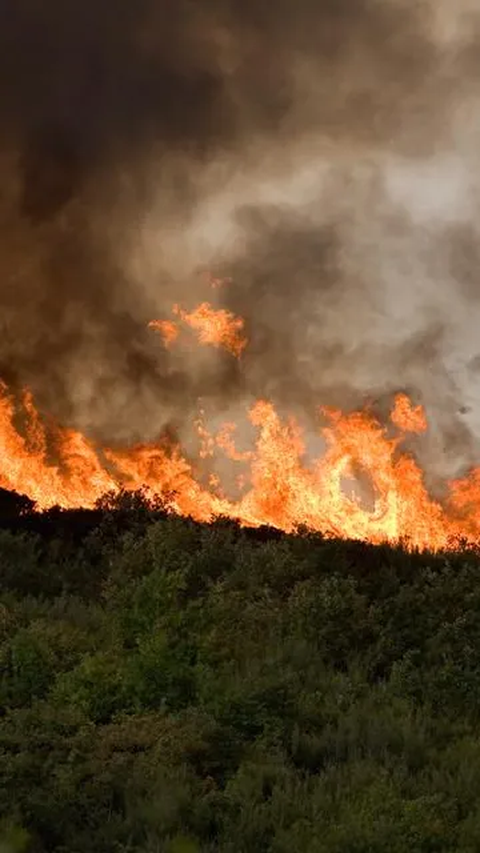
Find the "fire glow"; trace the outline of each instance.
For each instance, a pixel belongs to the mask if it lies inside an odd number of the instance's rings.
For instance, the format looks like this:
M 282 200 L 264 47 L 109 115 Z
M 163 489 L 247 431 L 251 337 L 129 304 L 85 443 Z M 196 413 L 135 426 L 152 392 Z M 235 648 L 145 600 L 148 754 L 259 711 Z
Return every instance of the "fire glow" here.
M 427 427 L 422 407 L 414 407 L 406 395 L 397 395 L 388 426 L 383 425 L 368 411 L 344 414 L 336 410 L 321 410 L 325 423 L 319 429 L 327 447 L 323 456 L 310 463 L 306 463 L 304 437 L 295 419 L 282 420 L 271 403 L 259 400 L 248 413 L 257 434 L 253 451 L 239 451 L 235 444 L 235 424 L 225 424 L 214 436 L 201 427 L 203 457 L 220 453 L 234 466 L 239 466 L 237 479 L 244 483 L 243 490 L 235 500 L 226 497 L 217 476 L 211 476 L 208 486 L 202 486 L 195 461 L 186 458 L 179 446 L 166 447 L 160 443 L 120 449 L 93 446 L 80 432 L 63 428 L 48 429 L 41 420 L 28 391 L 17 405 L 4 385 L 0 391 L 0 451 L 2 460 L 1 487 L 29 495 L 42 510 L 57 505 L 65 508 L 92 507 L 104 492 L 121 487 L 135 489 L 143 487 L 164 498 L 167 508 L 200 521 L 210 521 L 224 515 L 246 526 L 270 525 L 288 532 L 304 527 L 338 537 L 362 539 L 373 543 L 402 541 L 410 547 L 442 549 L 459 536 L 472 542 L 480 539 L 480 470 L 473 471 L 468 478 L 451 484 L 448 498 L 442 506 L 428 495 L 418 463 L 400 447 L 408 433 L 422 431 Z M 348 495 L 342 485 L 359 470 L 365 473 L 373 487 L 373 506 L 366 508 L 359 499 Z M 20 412 L 25 424 L 21 430 L 15 425 Z
M 200 343 L 218 348 L 223 348 L 239 359 L 248 342 L 243 334 L 244 320 L 240 317 L 236 317 L 230 312 L 224 309 L 215 309 L 207 302 L 203 302 L 191 312 L 186 311 L 178 305 L 173 306 L 173 313 L 186 325 L 196 332 Z M 168 320 L 154 320 L 149 323 L 149 327 L 161 335 L 165 347 L 169 348 L 178 338 L 180 331 L 179 324 Z

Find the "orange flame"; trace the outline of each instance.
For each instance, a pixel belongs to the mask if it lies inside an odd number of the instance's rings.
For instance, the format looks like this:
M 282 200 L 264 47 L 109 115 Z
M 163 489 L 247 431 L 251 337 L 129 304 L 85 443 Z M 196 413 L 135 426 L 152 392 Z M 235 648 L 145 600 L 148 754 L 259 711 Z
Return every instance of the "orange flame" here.
M 154 320 L 149 322 L 148 326 L 159 333 L 163 340 L 165 347 L 168 348 L 177 340 L 179 333 L 179 329 L 176 323 L 168 320 Z
M 207 302 L 203 302 L 191 312 L 187 312 L 177 304 L 173 306 L 173 313 L 188 326 L 198 333 L 199 343 L 225 349 L 238 358 L 248 343 L 247 339 L 243 336 L 244 320 L 225 309 L 215 309 Z M 161 334 L 166 349 L 178 339 L 180 329 L 176 322 L 167 320 L 153 320 L 148 323 L 149 327 Z
M 473 471 L 469 477 L 451 484 L 449 499 L 442 505 L 428 496 L 421 470 L 414 458 L 400 449 L 406 430 L 423 429 L 425 413 L 402 395 L 397 396 L 391 417 L 400 433 L 394 437 L 370 412 L 355 412 L 347 415 L 335 410 L 323 411 L 328 423 L 320 430 L 327 447 L 322 457 L 308 464 L 302 432 L 296 420 L 282 421 L 272 404 L 260 400 L 250 410 L 250 420 L 257 432 L 254 451 L 237 451 L 233 438 L 235 425 L 226 423 L 214 437 L 201 422 L 196 423 L 201 442 L 199 458 L 209 465 L 219 449 L 233 465 L 242 466 L 235 478 L 244 488 L 237 501 L 224 496 L 218 474 L 211 472 L 204 486 L 197 465 L 185 458 L 179 446 L 147 445 L 121 449 L 97 448 L 83 435 L 71 429 L 46 428 L 27 392 L 16 407 L 5 386 L 0 386 L 0 486 L 29 495 L 42 509 L 57 504 L 64 507 L 92 506 L 103 493 L 121 486 L 131 489 L 146 487 L 162 497 L 170 509 L 205 522 L 223 514 L 248 526 L 268 524 L 289 532 L 303 526 L 337 536 L 367 540 L 373 543 L 405 541 L 410 547 L 442 549 L 456 536 L 477 542 L 480 537 L 480 469 Z M 368 480 L 373 497 L 371 506 L 347 493 L 346 482 L 360 473 Z M 25 426 L 16 426 L 20 415 Z
M 173 311 L 185 323 L 198 333 L 200 343 L 212 345 L 218 348 L 222 347 L 238 358 L 247 344 L 247 339 L 242 335 L 244 327 L 244 319 L 234 316 L 230 311 L 223 309 L 214 309 L 208 302 L 204 302 L 191 312 L 187 312 L 178 305 L 174 306 Z
M 236 429 L 236 424 L 228 422 L 223 424 L 216 436 L 215 442 L 218 447 L 223 450 L 226 456 L 231 460 L 240 462 L 252 460 L 254 454 L 250 451 L 245 451 L 241 452 L 236 449 L 233 437 L 233 434 Z
M 423 408 L 419 405 L 414 407 L 406 394 L 398 394 L 391 415 L 391 422 L 403 432 L 420 433 L 427 431 L 427 422 Z
M 64 507 L 91 506 L 102 493 L 116 487 L 116 482 L 107 472 L 92 444 L 80 433 L 73 430 L 63 429 L 49 436 L 41 421 L 28 391 L 23 397 L 23 411 L 26 416 L 26 437 L 20 434 L 15 425 L 15 408 L 8 396 L 6 387 L 2 384 L 0 388 L 0 487 L 27 494 L 42 508 L 57 504 Z M 56 464 L 52 463 L 50 456 L 57 460 Z

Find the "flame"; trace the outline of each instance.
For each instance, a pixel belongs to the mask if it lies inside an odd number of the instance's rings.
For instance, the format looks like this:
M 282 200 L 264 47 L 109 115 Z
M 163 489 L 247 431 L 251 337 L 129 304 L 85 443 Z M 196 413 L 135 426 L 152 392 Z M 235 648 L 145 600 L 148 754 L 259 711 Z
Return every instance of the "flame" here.
M 173 311 L 182 321 L 198 333 L 200 343 L 224 348 L 238 358 L 247 344 L 247 340 L 242 334 L 244 327 L 244 321 L 241 317 L 237 317 L 225 309 L 214 309 L 209 302 L 203 302 L 190 313 L 175 304 Z
M 427 422 L 424 410 L 420 405 L 414 407 L 406 394 L 398 394 L 391 415 L 391 422 L 403 432 L 421 433 L 427 430 Z
M 178 445 L 168 446 L 162 443 L 123 448 L 97 447 L 79 432 L 44 423 L 28 391 L 16 402 L 4 384 L 0 386 L 0 486 L 29 495 L 42 508 L 92 506 L 103 493 L 121 486 L 131 489 L 145 487 L 162 497 L 169 509 L 205 522 L 223 514 L 248 526 L 268 524 L 289 532 L 303 526 L 332 535 L 365 540 L 375 543 L 404 541 L 409 547 L 442 549 L 458 537 L 477 542 L 480 537 L 480 468 L 473 471 L 468 477 L 450 484 L 449 496 L 442 505 L 428 494 L 419 465 L 401 446 L 406 433 L 426 428 L 425 412 L 403 395 L 396 397 L 388 426 L 381 423 L 369 410 L 344 414 L 338 410 L 324 409 L 319 430 L 327 448 L 321 457 L 309 463 L 305 448 L 305 437 L 296 419 L 282 419 L 271 402 L 257 401 L 248 414 L 256 435 L 254 450 L 237 450 L 234 439 L 235 424 L 225 423 L 214 436 L 200 419 L 195 425 L 200 444 L 197 462 L 187 459 Z M 242 493 L 235 499 L 226 497 L 218 471 L 210 471 L 208 478 L 202 477 L 201 466 L 213 464 L 219 451 L 232 467 Z M 371 505 L 346 489 L 347 481 L 360 476 L 367 481 L 372 496 Z M 392 436 L 392 423 L 397 432 Z
M 172 312 L 185 324 L 198 333 L 198 339 L 201 344 L 213 346 L 217 348 L 223 348 L 238 358 L 247 345 L 247 338 L 243 335 L 244 321 L 241 317 L 237 317 L 226 309 L 215 309 L 209 302 L 203 302 L 189 313 L 177 304 L 173 306 Z M 162 335 L 165 347 L 170 347 L 177 339 L 179 335 L 179 324 L 173 321 L 157 319 L 149 322 L 148 326 Z M 212 279 L 212 287 L 219 287 L 223 280 Z
M 236 430 L 236 423 L 227 422 L 222 425 L 216 436 L 215 442 L 218 447 L 223 450 L 226 456 L 231 460 L 240 462 L 251 461 L 253 457 L 253 453 L 250 451 L 238 451 L 235 446 L 233 434 Z
M 154 320 L 148 323 L 148 327 L 158 332 L 162 337 L 165 347 L 168 348 L 176 341 L 179 335 L 179 330 L 178 326 L 175 322 L 167 320 Z
M 99 495 L 117 486 L 117 482 L 107 472 L 92 444 L 80 433 L 70 429 L 52 430 L 50 436 L 36 411 L 30 392 L 25 392 L 21 405 L 26 423 L 26 437 L 22 435 L 15 426 L 15 407 L 7 392 L 6 386 L 0 383 L 0 456 L 1 462 L 0 487 L 27 494 L 42 508 L 57 505 L 68 507 L 92 506 Z M 56 458 L 56 464 L 52 464 L 51 457 Z

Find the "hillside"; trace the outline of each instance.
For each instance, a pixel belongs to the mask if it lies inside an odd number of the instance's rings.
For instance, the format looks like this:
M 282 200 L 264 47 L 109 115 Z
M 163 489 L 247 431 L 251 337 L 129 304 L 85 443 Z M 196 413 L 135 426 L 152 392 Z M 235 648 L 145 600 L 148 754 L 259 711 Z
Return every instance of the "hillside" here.
M 169 515 L 136 496 L 105 503 L 95 513 L 54 511 L 39 516 L 26 504 L 3 513 L 0 534 L 0 665 L 1 669 L 0 780 L 1 850 L 13 853 L 204 853 L 412 853 L 416 851 L 470 853 L 480 850 L 480 558 L 471 551 L 434 555 L 325 539 L 316 535 L 287 536 L 270 530 L 244 531 L 231 522 L 203 525 Z

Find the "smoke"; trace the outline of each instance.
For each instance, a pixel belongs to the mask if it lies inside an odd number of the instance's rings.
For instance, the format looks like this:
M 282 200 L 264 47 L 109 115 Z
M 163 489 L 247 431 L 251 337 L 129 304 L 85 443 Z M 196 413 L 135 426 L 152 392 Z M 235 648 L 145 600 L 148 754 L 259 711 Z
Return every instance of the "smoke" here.
M 379 402 L 403 388 L 428 407 L 433 434 L 422 452 L 434 477 L 473 461 L 480 436 L 477 263 L 479 251 L 479 14 L 474 1 L 342 0 L 244 1 L 119 0 L 112 6 L 88 0 L 16 0 L 7 4 L 0 29 L 0 371 L 13 387 L 29 384 L 44 410 L 106 441 L 151 439 L 165 428 L 184 433 L 200 403 L 215 416 L 237 412 L 243 401 L 267 395 L 282 409 L 313 419 L 318 405 L 357 406 L 367 399 Z M 175 347 L 165 351 L 147 325 L 152 318 L 170 317 L 174 301 L 190 308 L 205 298 L 246 318 L 249 345 L 240 362 L 217 350 Z M 230 276 L 231 283 L 211 292 L 204 272 Z

